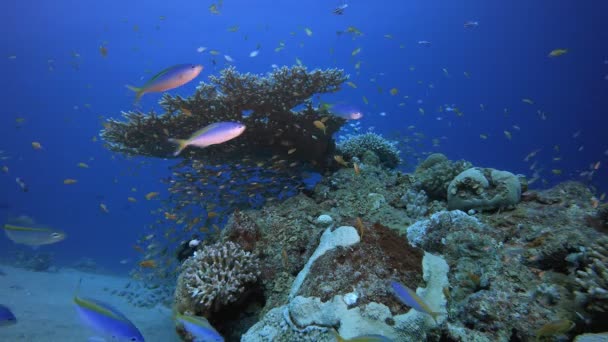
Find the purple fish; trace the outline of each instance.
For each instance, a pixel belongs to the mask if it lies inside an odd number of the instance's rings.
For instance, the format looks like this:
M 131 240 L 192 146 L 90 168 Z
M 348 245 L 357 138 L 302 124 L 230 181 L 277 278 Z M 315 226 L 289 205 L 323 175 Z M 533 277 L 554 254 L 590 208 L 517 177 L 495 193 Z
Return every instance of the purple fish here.
M 144 94 L 152 92 L 161 92 L 179 87 L 189 82 L 198 76 L 203 69 L 204 66 L 192 64 L 180 64 L 168 68 L 160 72 L 154 76 L 146 83 L 141 87 L 136 87 L 127 85 L 128 88 L 136 93 L 136 101 L 138 101 Z
M 127 317 L 111 306 L 105 303 L 93 299 L 83 298 L 75 296 L 74 300 L 77 310 L 84 321 L 91 327 L 103 334 L 111 336 L 115 340 L 126 341 L 143 342 L 144 338 L 138 329 Z
M 178 149 L 174 152 L 174 156 L 178 155 L 188 146 L 195 146 L 203 148 L 209 146 L 223 143 L 237 137 L 243 133 L 246 127 L 244 124 L 237 122 L 217 122 L 209 125 L 192 134 L 191 138 L 185 139 L 169 139 L 169 141 L 178 145 Z
M 439 312 L 433 312 L 431 308 L 416 294 L 416 292 L 398 282 L 391 281 L 391 286 L 393 290 L 396 297 L 404 304 L 420 312 L 428 314 L 435 320 L 435 324 L 437 322 L 436 316 L 443 314 Z

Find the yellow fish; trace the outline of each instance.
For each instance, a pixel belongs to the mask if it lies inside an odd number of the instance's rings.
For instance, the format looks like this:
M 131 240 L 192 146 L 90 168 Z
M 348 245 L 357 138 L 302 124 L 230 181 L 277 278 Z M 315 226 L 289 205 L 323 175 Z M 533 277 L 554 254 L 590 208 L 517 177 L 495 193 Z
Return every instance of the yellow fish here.
M 390 90 L 390 94 L 393 96 L 397 95 L 398 94 L 398 90 L 397 88 L 393 88 Z
M 317 128 L 323 131 L 324 135 L 326 132 L 326 125 L 322 122 L 318 120 L 317 120 L 313 122 L 313 125 Z
M 512 135 L 511 132 L 505 130 L 504 133 L 505 137 L 510 140 L 512 139 Z
M 543 337 L 547 337 L 565 334 L 567 332 L 574 328 L 575 323 L 569 320 L 557 320 L 545 324 L 541 328 L 537 330 L 536 335 L 536 341 L 539 341 Z
M 77 180 L 76 179 L 72 179 L 68 178 L 69 179 L 66 179 L 62 182 L 67 185 L 78 183 L 77 182 Z
M 357 85 L 354 83 L 350 81 L 346 82 L 346 84 L 352 88 L 357 88 Z
M 77 164 L 78 167 L 83 168 L 89 168 L 89 167 L 86 163 L 82 162 L 81 162 Z
M 158 196 L 160 194 L 157 192 L 150 192 L 146 194 L 145 197 L 147 200 L 151 200 Z
M 561 56 L 567 53 L 568 51 L 568 49 L 553 49 L 548 55 L 548 57 L 552 58 Z
M 339 164 L 345 167 L 348 167 L 348 165 L 346 161 L 345 161 L 341 155 L 335 155 L 334 158 L 335 161 Z
M 35 141 L 31 143 L 33 149 L 38 150 L 42 149 L 42 146 L 40 142 Z
M 351 54 L 353 56 L 354 56 L 360 53 L 361 52 L 361 48 L 357 48 L 353 50 Z
M 313 33 L 311 29 L 307 28 L 305 28 L 305 32 L 307 36 L 312 36 Z

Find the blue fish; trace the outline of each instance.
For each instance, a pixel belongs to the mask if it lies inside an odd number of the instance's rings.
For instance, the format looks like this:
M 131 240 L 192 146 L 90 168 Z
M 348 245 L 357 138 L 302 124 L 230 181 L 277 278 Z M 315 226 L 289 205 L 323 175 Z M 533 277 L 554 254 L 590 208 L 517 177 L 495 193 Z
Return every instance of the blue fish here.
M 431 308 L 417 295 L 415 291 L 412 290 L 398 282 L 391 281 L 391 285 L 395 295 L 402 303 L 420 312 L 425 313 L 429 315 L 434 319 L 437 325 L 437 321 L 436 317 L 443 314 L 439 312 L 433 312 Z
M 5 306 L 0 304 L 0 326 L 5 326 L 12 325 L 17 323 L 17 320 L 13 313 L 10 310 L 10 309 Z
M 223 342 L 224 338 L 213 328 L 206 318 L 197 316 L 189 316 L 180 314 L 176 314 L 175 320 L 183 325 L 185 330 L 193 336 L 195 342 Z
M 141 342 L 145 341 L 141 333 L 133 323 L 129 319 L 116 309 L 107 304 L 97 300 L 75 296 L 74 300 L 77 310 L 82 318 L 89 326 L 103 334 L 111 336 L 113 341 L 124 341 Z
M 128 85 L 126 87 L 136 93 L 136 101 L 138 101 L 144 94 L 152 92 L 161 92 L 179 87 L 189 82 L 198 76 L 203 69 L 204 66 L 192 64 L 180 64 L 168 68 L 160 72 L 154 76 L 145 84 L 141 87 L 136 87 Z

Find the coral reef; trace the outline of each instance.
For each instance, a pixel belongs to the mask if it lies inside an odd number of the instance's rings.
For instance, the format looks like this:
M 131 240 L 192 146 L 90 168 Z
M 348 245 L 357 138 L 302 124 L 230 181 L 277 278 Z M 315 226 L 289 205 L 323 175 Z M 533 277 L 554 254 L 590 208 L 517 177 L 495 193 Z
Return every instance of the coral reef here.
M 408 191 L 400 198 L 400 202 L 405 206 L 407 215 L 412 218 L 416 219 L 425 216 L 429 210 L 428 207 L 428 197 L 423 189 L 417 192 L 412 189 L 408 189 Z
M 444 154 L 436 153 L 428 156 L 416 169 L 414 176 L 416 180 L 416 187 L 426 192 L 430 199 L 437 200 L 446 200 L 448 185 L 458 174 L 473 166 L 469 162 L 461 161 L 451 162 Z
M 520 202 L 509 211 L 447 210 L 447 191 L 449 183 L 461 172 L 471 168 L 468 162 L 451 162 L 441 155 L 434 155 L 422 164 L 414 175 L 404 175 L 375 163 L 363 164 L 358 173 L 349 168 L 342 168 L 322 179 L 312 191 L 278 202 L 267 203 L 261 210 L 239 210 L 230 218 L 217 243 L 235 242 L 259 257 L 260 275 L 256 284 L 260 300 L 256 306 L 239 304 L 233 320 L 224 320 L 222 315 L 212 312 L 210 319 L 228 340 L 257 341 L 334 341 L 333 330 L 348 338 L 368 333 L 378 333 L 399 341 L 532 341 L 545 324 L 566 319 L 576 323 L 576 327 L 564 334 L 570 338 L 577 334 L 600 331 L 605 307 L 604 293 L 606 282 L 606 241 L 597 239 L 602 234 L 591 227 L 601 214 L 590 199 L 594 196 L 583 184 L 570 182 L 542 191 L 526 191 L 526 183 L 516 176 L 502 173 L 492 175 L 492 170 L 473 169 L 491 184 L 492 178 L 500 179 L 515 192 L 515 179 L 522 194 Z M 439 326 L 435 324 L 430 316 L 407 308 L 389 291 L 389 280 L 398 280 L 418 293 L 432 309 L 448 313 L 439 317 Z M 435 195 L 427 194 L 429 188 Z
M 485 168 L 470 168 L 457 175 L 450 183 L 448 187 L 448 208 L 452 210 L 456 209 L 463 210 L 475 209 L 480 210 L 490 210 L 506 208 L 511 208 L 519 202 L 521 197 L 522 186 L 518 177 L 509 172 Z
M 364 304 L 358 303 L 353 306 L 346 303 L 348 294 L 342 295 L 338 294 L 325 301 L 315 297 L 296 296 L 286 305 L 272 309 L 242 337 L 242 341 L 335 341 L 331 331 L 335 330 L 344 338 L 351 338 L 365 334 L 379 334 L 398 341 L 423 341 L 435 324 L 431 317 L 410 308 L 407 313 L 397 314 L 392 314 L 390 309 L 382 303 L 370 302 Z M 419 294 L 435 311 L 444 312 L 446 301 L 442 294 L 442 290 L 447 284 L 448 266 L 442 258 L 428 254 L 423 259 L 424 278 L 427 283 L 426 288 L 418 289 Z
M 589 312 L 608 312 L 608 237 L 603 237 L 590 247 L 587 252 L 588 258 L 587 264 L 584 270 L 580 270 L 576 272 L 576 281 L 580 288 L 575 293 L 580 304 Z
M 403 176 L 398 172 L 392 172 L 382 167 L 371 165 L 362 165 L 358 175 L 351 169 L 342 168 L 317 184 L 312 195 L 315 200 L 327 209 L 326 213 L 339 220 L 345 218 L 349 220 L 358 217 L 367 222 L 380 222 L 384 225 L 397 229 L 412 223 L 413 218 L 407 216 L 405 211 L 400 208 L 404 206 L 400 200 L 412 186 L 410 177 Z M 345 222 L 351 225 L 352 222 Z
M 401 159 L 399 155 L 399 151 L 396 146 L 398 142 L 391 142 L 380 135 L 375 133 L 370 132 L 365 134 L 349 135 L 345 136 L 337 145 L 337 154 L 341 154 L 345 160 L 352 160 L 355 158 L 365 164 L 372 165 L 380 165 L 390 169 L 395 168 L 401 163 Z
M 131 155 L 140 155 L 164 158 L 170 157 L 174 147 L 167 138 L 185 138 L 206 125 L 221 121 L 240 121 L 248 127 L 238 139 L 203 149 L 190 149 L 181 155 L 205 162 L 211 160 L 213 164 L 235 162 L 240 162 L 245 159 L 264 160 L 273 155 L 281 156 L 285 159 L 304 161 L 313 160 L 323 166 L 334 161 L 331 157 L 334 146 L 332 135 L 344 124 L 345 120 L 329 114 L 325 108 L 314 108 L 309 100 L 314 94 L 336 92 L 347 78 L 341 70 L 333 69 L 308 71 L 304 66 L 277 68 L 265 76 L 238 73 L 234 67 L 224 69 L 219 76 L 209 76 L 210 83 L 201 83 L 194 94 L 186 99 L 165 94 L 160 103 L 165 114 L 133 112 L 122 113 L 126 121 L 107 120 L 101 133 L 110 150 Z M 325 118 L 325 133 L 315 127 L 313 122 Z M 292 110 L 302 104 L 304 109 L 298 111 Z M 244 116 L 244 111 L 250 115 Z
M 175 296 L 175 307 L 181 313 L 187 312 L 198 315 L 207 316 L 211 313 L 216 312 L 223 306 L 236 301 L 245 291 L 247 285 L 255 282 L 260 274 L 259 262 L 254 255 L 243 250 L 233 242 L 220 242 L 213 245 L 207 246 L 198 251 L 184 262 L 178 280 Z

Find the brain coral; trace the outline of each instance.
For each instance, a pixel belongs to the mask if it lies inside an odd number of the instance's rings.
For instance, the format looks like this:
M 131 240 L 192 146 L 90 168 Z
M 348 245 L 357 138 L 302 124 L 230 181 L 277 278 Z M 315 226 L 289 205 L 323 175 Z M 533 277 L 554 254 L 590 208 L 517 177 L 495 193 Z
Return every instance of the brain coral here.
M 219 243 L 207 246 L 197 252 L 183 263 L 181 272 L 178 281 L 175 296 L 176 309 L 180 312 L 188 311 L 193 314 L 206 316 L 210 313 L 217 311 L 223 306 L 238 300 L 240 295 L 245 291 L 247 284 L 255 282 L 260 274 L 260 268 L 258 258 L 251 253 L 245 251 L 236 244 L 231 242 Z

